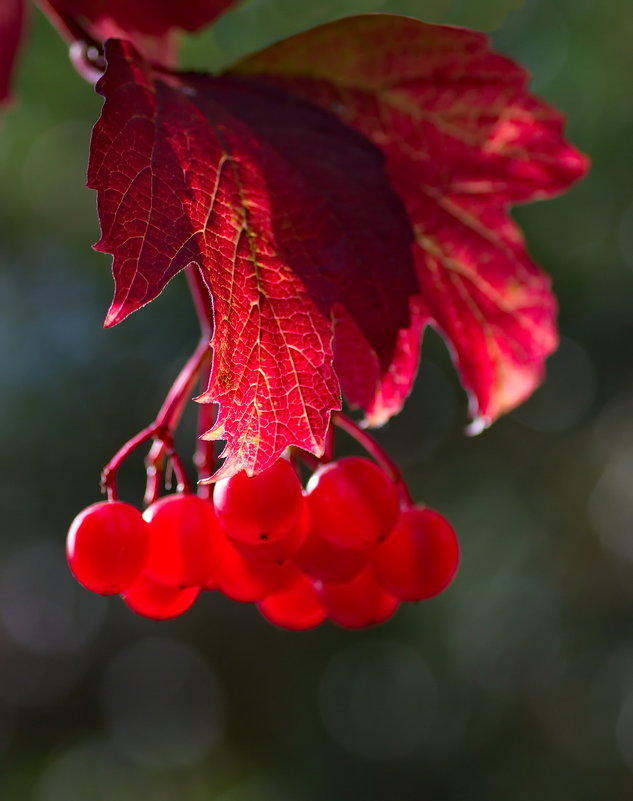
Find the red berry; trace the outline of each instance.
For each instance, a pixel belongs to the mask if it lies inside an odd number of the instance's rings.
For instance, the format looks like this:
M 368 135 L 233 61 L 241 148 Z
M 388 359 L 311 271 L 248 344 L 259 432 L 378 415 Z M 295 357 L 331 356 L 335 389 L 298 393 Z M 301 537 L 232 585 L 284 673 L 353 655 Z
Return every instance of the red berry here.
M 217 569 L 220 547 L 218 543 L 221 532 L 212 503 L 192 494 L 175 494 L 161 498 L 146 509 L 143 516 L 149 524 L 150 534 L 150 553 L 144 573 L 156 582 L 175 587 L 201 586 L 209 581 Z
M 258 560 L 284 562 L 296 553 L 306 537 L 309 527 L 309 513 L 307 505 L 304 500 L 301 513 L 298 520 L 288 533 L 278 539 L 265 541 L 254 544 L 248 543 L 238 539 L 230 538 L 236 549 L 248 560 Z
M 430 598 L 440 593 L 449 585 L 457 570 L 459 559 L 459 544 L 455 531 L 447 520 L 437 511 L 422 507 L 415 507 L 403 511 L 394 530 L 386 541 L 377 548 L 372 557 L 378 579 L 383 587 L 403 601 L 417 601 Z
M 143 573 L 139 578 L 122 597 L 127 606 L 141 616 L 156 620 L 164 620 L 173 618 L 182 614 L 190 608 L 196 600 L 200 592 L 199 588 L 192 587 L 182 589 L 164 585 L 154 581 Z
M 147 560 L 149 551 L 149 529 L 139 510 L 129 504 L 118 501 L 107 501 L 91 505 L 78 514 L 72 523 L 68 532 L 66 549 L 69 566 L 76 579 L 85 587 L 94 592 L 105 595 L 119 594 L 127 589 L 140 574 Z
M 287 579 L 294 568 L 289 561 L 282 563 L 259 559 L 248 559 L 239 552 L 228 537 L 224 536 L 222 542 L 222 550 L 216 580 L 212 585 L 208 585 L 205 589 L 218 589 L 228 597 L 234 600 L 244 602 L 256 602 L 261 600 L 277 590 Z
M 310 531 L 299 550 L 294 556 L 294 562 L 306 573 L 316 579 L 326 582 L 340 582 L 349 580 L 359 573 L 368 562 L 373 549 L 344 549 Z
M 258 604 L 258 608 L 264 617 L 270 622 L 280 627 L 296 631 L 305 630 L 319 626 L 326 618 L 326 609 L 312 580 L 297 570 L 293 578 L 288 582 L 277 592 L 270 595 Z
M 323 584 L 320 594 L 330 618 L 334 622 L 346 628 L 355 629 L 362 628 L 384 622 L 394 614 L 399 605 L 398 600 L 392 595 L 386 592 L 379 584 L 372 568 L 368 566 L 351 581 L 343 583 Z
M 302 488 L 297 473 L 289 462 L 280 458 L 270 467 L 258 474 L 250 477 L 243 471 L 226 479 L 218 481 L 215 486 L 213 500 L 221 524 L 230 536 L 250 544 L 254 544 L 281 538 L 286 535 L 298 520 L 301 513 L 303 499 Z
M 314 533 L 340 547 L 364 549 L 375 545 L 387 536 L 396 523 L 399 513 L 399 496 L 397 487 L 388 475 L 372 461 L 362 457 L 348 457 L 335 462 L 328 463 L 315 472 L 308 484 L 308 499 L 312 523 L 311 528 Z

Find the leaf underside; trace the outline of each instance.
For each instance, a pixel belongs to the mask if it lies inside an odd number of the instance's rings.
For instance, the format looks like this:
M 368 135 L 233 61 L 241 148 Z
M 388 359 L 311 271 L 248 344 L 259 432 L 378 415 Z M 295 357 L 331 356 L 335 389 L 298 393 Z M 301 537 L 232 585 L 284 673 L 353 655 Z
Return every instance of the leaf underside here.
M 199 267 L 214 304 L 213 366 L 209 387 L 200 400 L 220 404 L 217 419 L 207 438 L 226 440 L 225 463 L 216 478 L 244 469 L 251 473 L 265 469 L 292 443 L 320 455 L 331 410 L 340 407 L 340 388 L 353 390 L 357 378 L 352 365 L 336 374 L 333 364 L 338 323 L 353 327 L 357 348 L 371 354 L 378 376 L 391 366 L 400 331 L 410 324 L 409 302 L 418 289 L 411 252 L 412 234 L 404 208 L 387 181 L 382 154 L 365 138 L 317 106 L 254 78 L 156 75 L 128 42 L 113 40 L 106 45 L 108 68 L 98 87 L 107 100 L 93 136 L 88 185 L 97 190 L 102 236 L 96 248 L 114 255 L 115 296 L 105 324 L 114 325 L 158 295 L 173 276 L 191 263 Z
M 520 231 L 507 212 L 511 204 L 549 197 L 563 191 L 586 172 L 588 160 L 563 139 L 563 115 L 528 92 L 526 72 L 508 58 L 489 51 L 487 37 L 464 29 L 432 25 L 398 16 L 370 15 L 338 21 L 290 38 L 239 63 L 232 73 L 264 77 L 324 107 L 370 138 L 385 153 L 390 181 L 406 205 L 415 236 L 415 260 L 421 291 L 415 301 L 410 329 L 402 332 L 391 368 L 381 376 L 380 389 L 369 407 L 361 398 L 357 404 L 367 410 L 367 422 L 379 425 L 401 408 L 415 377 L 423 331 L 428 324 L 443 333 L 471 400 L 473 428 L 480 429 L 525 399 L 542 380 L 545 360 L 557 346 L 556 307 L 549 280 L 529 257 Z
M 542 379 L 545 359 L 557 347 L 556 306 L 549 280 L 528 255 L 520 230 L 509 216 L 509 206 L 559 194 L 587 170 L 587 160 L 563 139 L 563 116 L 527 91 L 526 73 L 508 58 L 490 52 L 485 36 L 462 29 L 431 25 L 407 18 L 377 14 L 340 20 L 288 39 L 241 62 L 223 77 L 168 73 L 149 66 L 128 41 L 111 40 L 106 46 L 108 68 L 98 87 L 106 101 L 92 140 L 89 185 L 97 190 L 102 236 L 96 248 L 114 255 L 115 297 L 106 322 L 113 325 L 157 296 L 176 272 L 196 264 L 210 292 L 214 305 L 213 367 L 208 389 L 199 400 L 218 404 L 218 417 L 207 438 L 226 440 L 225 462 L 216 477 L 263 470 L 291 444 L 321 455 L 330 412 L 340 406 L 341 390 L 351 406 L 364 410 L 366 423 L 378 426 L 401 409 L 416 375 L 424 330 L 431 324 L 444 336 L 471 401 L 472 429 L 480 429 L 527 397 Z

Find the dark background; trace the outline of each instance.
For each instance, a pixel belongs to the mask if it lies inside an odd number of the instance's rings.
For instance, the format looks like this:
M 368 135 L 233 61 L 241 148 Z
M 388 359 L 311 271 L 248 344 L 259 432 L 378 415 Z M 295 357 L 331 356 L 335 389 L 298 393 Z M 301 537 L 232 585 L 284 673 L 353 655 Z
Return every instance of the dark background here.
M 353 633 L 328 625 L 301 635 L 275 630 L 252 608 L 210 594 L 182 619 L 158 625 L 134 616 L 118 601 L 84 592 L 68 575 L 64 555 L 65 530 L 78 510 L 99 498 L 98 471 L 123 441 L 149 422 L 198 334 L 183 280 L 177 279 L 159 300 L 111 332 L 100 327 L 112 290 L 108 259 L 89 250 L 97 235 L 94 195 L 83 187 L 90 129 L 100 101 L 71 69 L 62 43 L 37 14 L 18 82 L 19 101 L 5 118 L 0 145 L 0 799 L 42 801 L 243 801 L 565 801 L 633 798 L 633 255 L 633 116 L 631 96 L 633 13 L 630 0 L 408 0 L 250 1 L 187 47 L 187 64 L 216 68 L 260 46 L 337 15 L 382 9 L 491 30 L 496 48 L 521 60 L 533 71 L 535 91 L 568 112 L 570 138 L 594 160 L 591 176 L 563 198 L 517 210 L 534 256 L 552 275 L 561 306 L 562 349 L 549 362 L 548 381 L 530 402 L 475 439 L 463 436 L 466 403 L 440 339 L 430 337 L 417 387 L 403 414 L 380 433 L 380 439 L 404 467 L 416 497 L 444 511 L 457 526 L 463 546 L 462 569 L 450 592 L 424 605 L 409 605 L 384 627 Z M 140 500 L 141 464 L 135 461 L 122 477 L 126 499 Z

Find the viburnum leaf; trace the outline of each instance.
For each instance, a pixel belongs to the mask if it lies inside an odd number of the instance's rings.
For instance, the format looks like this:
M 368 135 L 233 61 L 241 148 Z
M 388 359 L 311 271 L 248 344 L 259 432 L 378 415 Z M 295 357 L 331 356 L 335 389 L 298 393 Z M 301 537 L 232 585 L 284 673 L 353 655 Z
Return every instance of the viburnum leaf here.
M 26 11 L 23 0 L 4 0 L 0 5 L 0 105 L 5 104 L 10 98 L 11 81 L 15 62 L 20 46 L 23 35 Z
M 475 430 L 484 426 L 525 399 L 542 380 L 545 359 L 557 347 L 556 306 L 549 280 L 529 257 L 520 231 L 507 212 L 510 204 L 548 197 L 563 191 L 587 170 L 587 159 L 563 139 L 563 115 L 527 91 L 527 73 L 507 57 L 490 52 L 486 36 L 466 29 L 426 24 L 409 18 L 376 14 L 340 20 L 287 39 L 237 64 L 231 74 L 263 77 L 323 106 L 369 137 L 385 154 L 391 183 L 405 203 L 415 235 L 415 257 L 421 292 L 414 302 L 411 327 L 402 334 L 390 369 L 379 375 L 367 358 L 362 368 L 367 384 L 358 386 L 353 401 L 366 410 L 368 423 L 380 424 L 401 408 L 416 374 L 423 330 L 431 324 L 445 337 L 470 398 Z M 353 330 L 345 339 L 348 358 L 357 351 Z
M 195 31 L 209 24 L 231 7 L 237 4 L 238 0 L 37 0 L 42 9 L 51 19 L 65 37 L 70 40 L 83 40 L 87 37 L 99 43 L 113 37 L 129 39 L 146 58 L 165 64 L 171 64 L 174 60 L 174 48 L 171 35 L 177 30 Z
M 352 330 L 356 349 L 362 349 L 380 377 L 392 364 L 400 331 L 410 326 L 409 301 L 419 290 L 412 258 L 412 233 L 404 207 L 389 184 L 382 154 L 370 141 L 320 107 L 259 79 L 156 72 L 141 58 L 129 42 L 112 40 L 106 43 L 107 69 L 97 88 L 107 98 L 90 147 L 89 185 L 97 190 L 102 236 L 95 248 L 114 255 L 115 296 L 105 324 L 113 325 L 157 296 L 176 273 L 191 264 L 198 265 L 214 304 L 213 366 L 209 386 L 201 401 L 219 403 L 218 417 L 207 438 L 226 440 L 225 461 L 216 479 L 244 469 L 253 474 L 267 467 L 291 444 L 321 455 L 331 410 L 340 408 L 340 384 L 347 393 L 360 380 L 354 365 L 339 357 L 346 347 L 342 331 Z M 336 349 L 337 375 L 332 364 Z

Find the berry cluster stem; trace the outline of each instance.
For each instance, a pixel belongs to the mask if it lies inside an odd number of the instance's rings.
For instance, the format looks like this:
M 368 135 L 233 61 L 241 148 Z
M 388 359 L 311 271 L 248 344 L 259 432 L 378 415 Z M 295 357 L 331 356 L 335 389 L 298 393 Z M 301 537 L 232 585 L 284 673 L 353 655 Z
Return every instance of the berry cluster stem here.
M 101 483 L 110 500 L 117 500 L 117 472 L 132 452 L 147 442 L 153 440 L 146 462 L 147 482 L 144 502 L 148 506 L 158 498 L 167 465 L 171 465 L 175 475 L 179 492 L 191 492 L 191 486 L 181 459 L 174 446 L 174 432 L 180 421 L 186 405 L 200 380 L 208 382 L 212 355 L 209 343 L 213 329 L 213 319 L 211 299 L 197 267 L 191 265 L 185 270 L 201 329 L 201 338 L 196 348 L 181 370 L 169 391 L 154 421 L 123 445 L 103 469 Z M 198 448 L 195 459 L 201 478 L 211 474 L 214 461 L 212 447 L 205 445 Z M 211 425 L 209 404 L 203 404 L 200 409 L 199 430 L 207 430 Z

